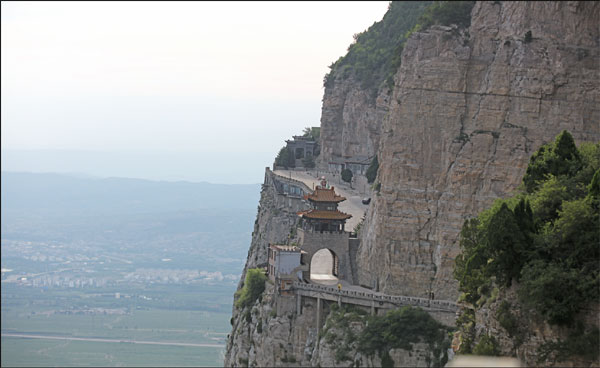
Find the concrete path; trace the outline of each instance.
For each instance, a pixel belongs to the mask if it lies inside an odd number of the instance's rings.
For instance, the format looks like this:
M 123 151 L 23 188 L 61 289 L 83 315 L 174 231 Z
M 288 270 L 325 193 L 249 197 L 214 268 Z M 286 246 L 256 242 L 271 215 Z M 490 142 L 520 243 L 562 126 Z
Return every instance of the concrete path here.
M 338 207 L 340 211 L 350 214 L 353 217 L 346 222 L 346 231 L 354 231 L 355 226 L 360 223 L 369 205 L 362 204 L 362 197 L 357 190 L 351 189 L 348 184 L 342 182 L 338 175 L 314 171 L 301 171 L 275 170 L 274 173 L 283 177 L 290 178 L 304 182 L 309 188 L 313 189 L 320 184 L 320 178 L 323 174 L 328 180 L 328 184 L 335 187 L 335 192 L 340 195 L 346 197 L 346 201 L 341 202 Z

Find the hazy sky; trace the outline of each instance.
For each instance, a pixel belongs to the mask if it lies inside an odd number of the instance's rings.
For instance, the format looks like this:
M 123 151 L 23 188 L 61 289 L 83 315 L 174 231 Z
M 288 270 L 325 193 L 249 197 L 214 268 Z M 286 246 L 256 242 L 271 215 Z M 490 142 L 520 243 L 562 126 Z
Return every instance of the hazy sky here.
M 30 2 L 1 2 L 1 142 L 3 150 L 32 149 L 126 152 L 134 154 L 167 152 L 198 157 L 208 152 L 214 160 L 222 152 L 240 156 L 238 165 L 257 167 L 256 177 L 238 182 L 261 182 L 264 167 L 269 165 L 285 139 L 301 132 L 304 126 L 319 126 L 322 93 L 322 79 L 330 64 L 345 53 L 354 33 L 361 32 L 383 17 L 389 2 Z M 189 171 L 202 171 L 200 167 L 190 167 Z

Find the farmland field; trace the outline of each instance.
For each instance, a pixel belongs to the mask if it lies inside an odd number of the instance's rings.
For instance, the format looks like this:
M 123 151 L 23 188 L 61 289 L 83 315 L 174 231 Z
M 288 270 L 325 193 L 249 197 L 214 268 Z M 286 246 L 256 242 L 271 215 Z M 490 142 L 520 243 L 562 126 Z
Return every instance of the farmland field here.
M 226 338 L 231 329 L 230 321 L 233 298 L 245 259 L 255 216 L 258 186 L 224 186 L 208 184 L 155 182 L 123 179 L 82 179 L 59 175 L 31 174 L 13 174 L 2 172 L 1 301 L 1 366 L 222 366 Z
M 226 337 L 230 329 L 229 321 L 230 311 L 205 310 L 220 299 L 215 290 L 198 291 L 185 294 L 188 298 L 198 297 L 197 310 L 175 309 L 162 309 L 150 306 L 146 299 L 142 307 L 127 294 L 116 299 L 114 294 L 87 295 L 79 291 L 45 291 L 42 298 L 34 298 L 30 295 L 25 295 L 28 300 L 37 301 L 28 305 L 10 297 L 18 290 L 12 285 L 4 285 L 2 293 L 2 344 L 1 366 L 8 366 L 222 366 L 223 353 Z M 222 300 L 231 299 L 234 287 L 220 289 Z M 78 305 L 70 300 L 85 300 L 86 304 Z M 14 337 L 14 335 L 31 335 L 37 338 Z M 96 305 L 95 309 L 89 309 L 86 305 Z M 113 340 L 111 342 L 97 341 L 97 339 Z M 177 299 L 177 291 L 170 296 Z M 86 341 L 65 339 L 91 339 Z
M 1 338 L 2 367 L 71 366 L 177 366 L 217 366 L 222 365 L 223 357 L 223 349 L 219 348 L 181 346 L 144 345 L 129 343 L 112 343 L 59 340 L 29 339 L 6 337 Z

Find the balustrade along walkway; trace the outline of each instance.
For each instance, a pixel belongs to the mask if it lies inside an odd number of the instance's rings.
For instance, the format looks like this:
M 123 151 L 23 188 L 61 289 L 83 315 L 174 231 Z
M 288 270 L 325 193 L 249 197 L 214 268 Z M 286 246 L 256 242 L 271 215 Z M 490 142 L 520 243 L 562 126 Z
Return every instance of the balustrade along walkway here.
M 312 283 L 294 282 L 292 286 L 292 290 L 296 296 L 296 314 L 302 314 L 302 298 L 305 297 L 317 299 L 317 332 L 320 330 L 322 313 L 322 300 L 335 301 L 341 307 L 342 303 L 361 306 L 370 308 L 371 314 L 374 315 L 377 309 L 394 309 L 404 306 L 408 306 L 419 307 L 433 315 L 439 317 L 440 313 L 448 316 L 444 320 L 453 320 L 456 313 L 459 307 L 456 303 L 450 301 L 440 300 L 434 300 L 423 298 L 407 296 L 398 296 L 388 295 L 354 285 L 347 289 L 326 285 Z

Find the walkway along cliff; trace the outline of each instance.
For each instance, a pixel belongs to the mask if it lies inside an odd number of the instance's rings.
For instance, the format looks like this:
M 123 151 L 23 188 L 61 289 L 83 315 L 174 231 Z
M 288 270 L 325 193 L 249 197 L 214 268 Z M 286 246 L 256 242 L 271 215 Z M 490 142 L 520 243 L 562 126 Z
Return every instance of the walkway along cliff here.
M 438 300 L 455 301 L 458 297 L 457 283 L 452 276 L 453 262 L 459 250 L 458 239 L 464 220 L 478 214 L 496 199 L 509 195 L 518 188 L 532 152 L 567 128 L 578 143 L 600 141 L 600 29 L 600 4 L 593 2 L 478 2 L 473 6 L 469 28 L 437 25 L 411 35 L 402 48 L 401 63 L 390 84 L 382 84 L 374 98 L 352 76 L 344 77 L 342 71 L 333 70 L 323 99 L 321 155 L 316 162 L 325 170 L 332 158 L 377 154 L 380 166 L 375 185 L 379 188 L 370 205 L 359 236 L 348 285 L 355 284 L 374 294 Z M 314 285 L 292 284 L 290 291 L 294 296 L 284 309 L 276 304 L 279 287 L 268 282 L 265 294 L 251 308 L 233 309 L 232 328 L 225 359 L 225 366 L 322 365 L 381 365 L 381 357 L 368 357 L 350 351 L 351 361 L 336 361 L 332 345 L 319 338 L 315 316 L 325 318 L 337 302 L 334 285 L 323 291 L 323 298 L 306 295 Z M 246 269 L 268 266 L 269 244 L 299 244 L 298 212 L 309 210 L 308 203 L 302 198 L 313 190 L 300 182 L 276 178 L 267 170 Z M 515 353 L 525 364 L 536 364 L 535 351 L 542 343 L 556 338 L 556 331 L 541 325 L 534 336 Z M 427 366 L 433 353 L 423 345 L 413 344 L 412 352 L 398 349 L 390 354 L 396 364 Z M 479 329 L 500 335 L 504 332 L 492 323 L 479 325 Z M 346 149 L 343 142 L 368 140 L 361 151 L 356 144 Z M 334 134 L 344 131 L 343 140 Z M 296 301 L 299 297 L 303 299 L 299 308 Z

